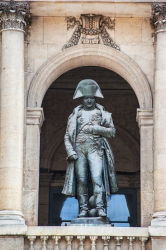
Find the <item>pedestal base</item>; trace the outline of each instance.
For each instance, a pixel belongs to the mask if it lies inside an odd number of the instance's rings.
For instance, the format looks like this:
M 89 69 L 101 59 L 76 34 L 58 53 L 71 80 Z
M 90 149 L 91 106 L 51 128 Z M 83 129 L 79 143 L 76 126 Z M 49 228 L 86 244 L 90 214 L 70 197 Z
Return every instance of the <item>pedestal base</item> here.
M 25 221 L 23 217 L 23 215 L 20 211 L 10 210 L 1 210 L 0 213 L 0 226 L 5 225 L 25 225 Z
M 77 225 L 80 226 L 100 226 L 98 225 L 103 226 L 112 226 L 112 225 L 107 218 L 101 217 L 83 217 L 81 218 L 77 218 L 73 220 L 72 220 L 70 225 L 73 226 L 71 225 L 75 226 Z

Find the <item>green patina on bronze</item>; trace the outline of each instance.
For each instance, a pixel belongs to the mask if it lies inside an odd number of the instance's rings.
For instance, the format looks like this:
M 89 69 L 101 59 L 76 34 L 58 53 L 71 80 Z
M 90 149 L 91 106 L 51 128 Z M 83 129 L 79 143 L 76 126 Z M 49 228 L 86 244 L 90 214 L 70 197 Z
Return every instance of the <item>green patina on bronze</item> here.
M 105 195 L 109 195 L 118 191 L 118 189 L 115 171 L 114 157 L 110 146 L 106 138 L 111 138 L 115 137 L 116 130 L 112 120 L 112 114 L 104 110 L 104 107 L 96 103 L 95 97 L 103 98 L 99 85 L 94 80 L 86 79 L 79 82 L 74 95 L 74 99 L 82 97 L 82 105 L 80 105 L 74 109 L 72 114 L 69 116 L 66 133 L 64 138 L 66 150 L 68 156 L 67 160 L 68 164 L 64 186 L 62 193 L 66 195 L 78 197 L 77 198 L 79 202 L 80 212 L 79 217 L 95 216 L 106 217 L 105 210 Z M 91 192 L 89 186 L 89 180 L 92 187 Z

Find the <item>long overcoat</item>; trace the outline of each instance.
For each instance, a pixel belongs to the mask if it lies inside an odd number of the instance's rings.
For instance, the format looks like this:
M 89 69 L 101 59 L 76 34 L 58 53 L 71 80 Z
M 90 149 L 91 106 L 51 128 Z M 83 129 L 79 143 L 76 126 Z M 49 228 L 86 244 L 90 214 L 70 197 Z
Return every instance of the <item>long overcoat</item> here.
M 111 147 L 110 146 L 106 138 L 103 137 L 104 141 L 104 151 L 103 168 L 103 172 L 104 186 L 106 194 L 109 195 L 118 191 L 117 181 L 116 176 L 115 169 L 114 158 Z M 65 136 L 65 145 L 68 156 L 69 156 L 75 153 L 75 143 L 76 139 L 77 123 L 77 115 L 79 111 L 82 107 L 82 104 L 74 109 L 72 114 L 69 116 L 66 133 Z M 67 167 L 65 180 L 64 185 L 62 192 L 64 194 L 70 196 L 75 196 L 76 198 L 76 178 L 75 174 L 74 161 L 71 161 L 67 160 Z M 111 127 L 115 130 L 112 119 L 111 113 L 105 111 L 103 106 L 96 104 L 96 106 L 101 112 L 102 117 L 101 126 L 110 127 Z

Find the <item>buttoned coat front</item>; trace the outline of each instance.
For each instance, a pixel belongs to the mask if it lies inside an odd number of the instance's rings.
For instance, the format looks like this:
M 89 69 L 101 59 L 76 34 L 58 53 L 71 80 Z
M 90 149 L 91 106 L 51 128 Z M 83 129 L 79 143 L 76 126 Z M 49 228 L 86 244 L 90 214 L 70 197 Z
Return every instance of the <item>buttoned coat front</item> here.
M 115 170 L 114 156 L 113 155 L 112 150 L 106 138 L 105 139 L 103 136 L 104 146 L 103 172 L 104 186 L 106 194 L 109 195 L 118 191 L 118 187 L 117 182 Z M 69 116 L 68 121 L 65 137 L 64 139 L 65 143 L 66 150 L 68 157 L 74 154 L 75 154 L 75 147 L 77 128 L 77 115 L 79 111 L 82 107 L 82 104 L 74 109 L 72 114 Z M 67 160 L 67 167 L 65 180 L 63 189 L 62 193 L 69 196 L 75 196 L 76 198 L 76 181 L 75 170 L 74 166 L 76 162 Z M 115 130 L 112 119 L 111 113 L 105 111 L 103 106 L 96 104 L 96 108 L 98 108 L 101 112 L 102 117 L 101 126 L 108 127 L 106 128 L 111 127 L 112 129 L 112 137 L 116 136 L 115 135 Z

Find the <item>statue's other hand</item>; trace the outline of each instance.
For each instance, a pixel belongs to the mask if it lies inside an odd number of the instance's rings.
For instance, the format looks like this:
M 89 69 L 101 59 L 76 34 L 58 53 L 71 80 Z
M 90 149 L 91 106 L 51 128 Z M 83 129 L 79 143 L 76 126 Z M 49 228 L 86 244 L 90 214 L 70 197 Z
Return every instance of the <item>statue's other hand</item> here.
M 77 154 L 74 154 L 70 156 L 69 155 L 68 160 L 72 160 L 70 161 L 74 160 L 74 161 L 78 159 L 78 158 Z

